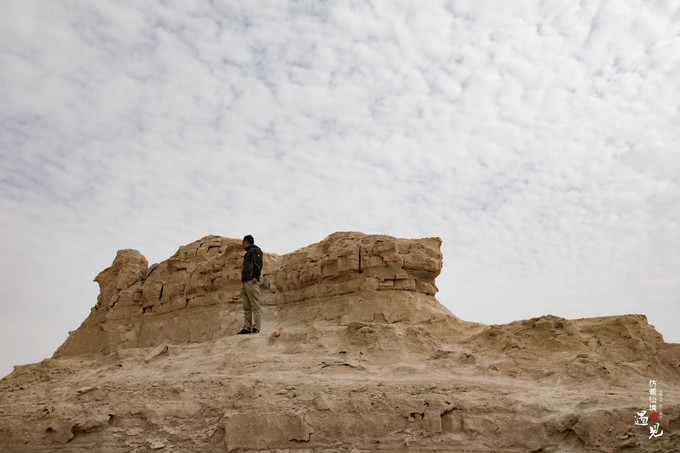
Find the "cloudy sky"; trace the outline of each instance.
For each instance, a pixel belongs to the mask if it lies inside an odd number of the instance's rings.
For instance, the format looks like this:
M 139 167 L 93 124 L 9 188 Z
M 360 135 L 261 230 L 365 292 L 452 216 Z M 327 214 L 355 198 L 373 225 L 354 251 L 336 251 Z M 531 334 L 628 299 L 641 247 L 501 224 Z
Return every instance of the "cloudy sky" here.
M 680 342 L 680 3 L 669 1 L 413 1 L 379 0 L 224 1 L 0 0 L 0 353 L 0 376 L 11 371 L 12 365 L 38 361 L 49 356 L 86 317 L 99 291 L 92 278 L 112 262 L 118 248 L 136 248 L 152 263 L 168 258 L 179 246 L 209 234 L 240 238 L 250 232 L 265 251 L 285 253 L 320 240 L 332 232 L 349 230 L 409 237 L 441 236 L 445 265 L 439 280 L 439 300 L 462 319 L 496 324 L 550 313 L 570 318 L 643 312 L 668 341 Z

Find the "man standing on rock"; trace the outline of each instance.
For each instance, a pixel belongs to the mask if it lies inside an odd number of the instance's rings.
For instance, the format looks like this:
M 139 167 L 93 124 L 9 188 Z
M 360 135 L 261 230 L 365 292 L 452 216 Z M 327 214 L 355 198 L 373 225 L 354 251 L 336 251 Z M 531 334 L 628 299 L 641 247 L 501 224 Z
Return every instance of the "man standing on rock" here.
M 243 302 L 244 314 L 244 328 L 236 334 L 251 334 L 259 333 L 261 325 L 261 311 L 260 302 L 261 294 L 260 281 L 263 264 L 263 252 L 258 246 L 254 245 L 254 238 L 250 235 L 246 235 L 243 239 L 242 244 L 246 252 L 244 256 L 242 273 L 240 294 Z

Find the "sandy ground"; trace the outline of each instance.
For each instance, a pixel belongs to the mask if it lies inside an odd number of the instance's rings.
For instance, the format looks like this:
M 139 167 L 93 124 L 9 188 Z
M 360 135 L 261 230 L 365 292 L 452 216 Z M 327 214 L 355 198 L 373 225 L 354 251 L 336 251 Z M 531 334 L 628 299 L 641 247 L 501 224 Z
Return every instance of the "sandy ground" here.
M 482 326 L 452 318 L 415 324 L 355 322 L 345 326 L 280 327 L 254 335 L 227 336 L 211 342 L 121 350 L 109 355 L 94 355 L 45 360 L 38 364 L 18 367 L 0 382 L 0 452 L 60 451 L 163 452 L 208 451 L 313 451 L 336 452 L 378 451 L 559 452 L 582 451 L 680 451 L 680 345 L 667 345 L 641 315 L 568 321 L 550 316 L 498 326 Z M 649 379 L 655 379 L 664 399 L 659 428 L 664 435 L 650 438 L 649 426 L 634 425 L 636 411 L 648 407 Z

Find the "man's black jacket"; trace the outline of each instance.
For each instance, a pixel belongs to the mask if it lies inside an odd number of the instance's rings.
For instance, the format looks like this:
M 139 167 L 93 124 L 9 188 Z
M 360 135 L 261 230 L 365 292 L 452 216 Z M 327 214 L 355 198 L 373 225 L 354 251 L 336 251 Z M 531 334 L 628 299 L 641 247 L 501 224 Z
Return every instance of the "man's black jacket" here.
M 244 257 L 242 275 L 241 281 L 246 282 L 251 280 L 254 278 L 260 280 L 263 263 L 263 252 L 257 245 L 252 245 L 247 247 Z

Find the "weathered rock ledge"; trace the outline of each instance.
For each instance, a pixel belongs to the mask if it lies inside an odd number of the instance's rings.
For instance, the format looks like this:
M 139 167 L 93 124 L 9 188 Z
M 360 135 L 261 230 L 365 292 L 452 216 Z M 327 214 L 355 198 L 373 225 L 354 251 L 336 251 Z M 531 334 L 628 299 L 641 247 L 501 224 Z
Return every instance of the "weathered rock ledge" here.
M 452 315 L 435 300 L 435 281 L 442 268 L 441 239 L 433 238 L 412 240 L 358 233 L 335 233 L 320 242 L 282 256 L 265 253 L 263 279 L 264 321 L 269 331 L 284 325 L 344 325 L 352 321 L 411 322 Z M 120 250 L 112 265 L 94 278 L 100 286 L 100 294 L 89 316 L 56 352 L 55 358 L 93 352 L 110 353 L 118 349 L 155 346 L 166 341 L 177 343 L 208 341 L 234 333 L 242 323 L 241 301 L 239 295 L 240 275 L 243 252 L 240 240 L 209 236 L 182 247 L 169 259 L 149 267 L 146 258 L 136 250 Z M 372 299 L 370 304 L 362 303 L 365 297 Z

